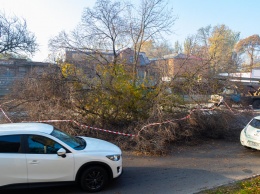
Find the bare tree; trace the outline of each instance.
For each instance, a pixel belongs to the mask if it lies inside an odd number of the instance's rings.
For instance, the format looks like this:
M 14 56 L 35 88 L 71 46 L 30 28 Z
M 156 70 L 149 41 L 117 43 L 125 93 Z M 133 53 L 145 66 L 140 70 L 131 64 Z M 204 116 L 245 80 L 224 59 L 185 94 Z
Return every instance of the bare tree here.
M 136 73 L 139 55 L 143 43 L 150 39 L 153 40 L 162 38 L 163 33 L 170 33 L 175 20 L 172 10 L 168 10 L 168 4 L 163 0 L 142 0 L 137 10 L 131 3 L 122 3 L 118 1 L 102 0 L 97 0 L 97 1 L 93 9 L 88 8 L 84 9 L 81 22 L 77 29 L 76 29 L 70 34 L 62 32 L 57 36 L 50 40 L 49 46 L 56 49 L 59 48 L 72 49 L 87 54 L 90 50 L 92 55 L 94 51 L 99 53 L 98 58 L 109 62 L 106 57 L 102 52 L 107 50 L 112 51 L 113 57 L 113 63 L 115 64 L 118 57 L 118 51 L 123 48 L 130 47 L 134 49 L 133 71 L 135 75 Z
M 185 39 L 183 47 L 184 47 L 184 54 L 188 55 L 188 56 L 192 55 L 196 55 L 194 52 L 195 49 L 193 48 L 197 45 L 195 45 L 196 41 L 194 37 L 194 34 L 193 36 L 189 36 Z
M 175 54 L 179 54 L 182 53 L 182 49 L 183 51 L 182 46 L 179 41 L 176 41 L 174 45 L 174 52 Z
M 28 31 L 26 22 L 25 20 L 21 20 L 17 17 L 16 16 L 8 18 L 4 13 L 0 13 L 0 53 L 23 54 L 32 54 L 36 51 L 38 46 L 36 42 L 36 38 L 32 32 Z
M 119 2 L 120 1 L 112 2 L 109 0 L 97 0 L 95 5 L 93 9 L 89 8 L 85 8 L 82 15 L 82 19 L 80 23 L 76 29 L 72 33 L 62 32 L 57 36 L 50 40 L 49 45 L 51 48 L 58 49 L 62 48 L 75 50 L 84 54 L 88 55 L 88 57 L 92 57 L 101 62 L 102 60 L 108 63 L 112 62 L 107 59 L 104 53 L 109 50 L 113 55 L 113 63 L 115 63 L 118 56 L 118 50 L 123 47 L 127 45 L 126 37 L 127 31 L 125 24 L 126 24 L 123 14 L 125 7 L 126 6 Z M 94 51 L 97 55 L 93 55 Z
M 137 9 L 132 5 L 128 7 L 129 19 L 129 23 L 130 35 L 135 53 L 134 56 L 133 70 L 134 82 L 135 83 L 138 62 L 139 58 L 139 54 L 141 50 L 143 43 L 148 40 L 154 40 L 164 37 L 162 36 L 164 33 L 168 34 L 172 32 L 172 27 L 176 19 L 173 13 L 172 9 L 168 9 L 168 3 L 163 0 L 142 0 Z
M 157 43 L 151 40 L 148 40 L 143 43 L 141 48 L 141 52 L 145 52 L 147 57 L 150 58 L 161 58 L 166 55 L 171 54 L 172 54 L 174 50 L 170 45 L 169 43 L 165 41 L 166 42 L 161 42 Z
M 212 28 L 209 24 L 208 26 L 200 28 L 197 33 L 197 38 L 200 43 L 200 45 L 205 47 L 208 48 L 209 46 L 209 39 L 211 35 L 212 29 Z

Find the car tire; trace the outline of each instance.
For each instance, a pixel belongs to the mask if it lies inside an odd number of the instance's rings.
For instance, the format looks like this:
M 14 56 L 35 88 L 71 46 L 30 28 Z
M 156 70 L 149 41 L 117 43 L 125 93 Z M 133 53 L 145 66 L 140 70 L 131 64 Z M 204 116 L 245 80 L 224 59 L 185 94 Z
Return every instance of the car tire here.
M 108 182 L 108 174 L 106 170 L 103 167 L 99 166 L 92 166 L 90 167 L 89 167 L 83 172 L 80 180 L 81 188 L 86 191 L 91 192 L 97 192 L 101 190 L 105 187 Z

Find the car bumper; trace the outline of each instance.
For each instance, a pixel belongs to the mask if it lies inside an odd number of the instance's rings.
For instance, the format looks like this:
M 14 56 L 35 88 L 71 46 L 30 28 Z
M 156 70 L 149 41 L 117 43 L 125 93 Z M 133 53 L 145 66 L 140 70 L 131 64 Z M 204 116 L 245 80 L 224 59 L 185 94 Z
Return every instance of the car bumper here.
M 121 176 L 122 172 L 123 172 L 122 157 L 121 158 L 119 161 L 113 163 L 113 169 L 112 167 L 113 175 L 113 179 L 117 178 L 117 177 Z
M 124 172 L 124 170 L 122 169 L 120 174 L 116 177 L 113 179 L 115 180 L 119 179 L 122 175 Z

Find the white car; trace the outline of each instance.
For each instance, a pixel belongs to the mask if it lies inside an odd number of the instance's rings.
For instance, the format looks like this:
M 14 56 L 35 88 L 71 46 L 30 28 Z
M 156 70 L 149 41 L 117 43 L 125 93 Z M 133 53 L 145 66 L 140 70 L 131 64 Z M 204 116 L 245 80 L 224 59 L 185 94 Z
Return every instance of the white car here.
M 240 141 L 243 146 L 255 149 L 260 150 L 260 116 L 257 116 L 252 119 L 241 132 L 240 137 Z
M 40 123 L 12 123 L 8 124 L 0 124 L 0 187 L 29 184 L 48 183 L 61 183 L 75 182 L 79 183 L 83 190 L 91 192 L 97 192 L 104 188 L 111 179 L 119 177 L 122 172 L 122 153 L 119 147 L 111 143 L 98 139 L 80 136 L 74 137 L 57 129 L 51 125 Z

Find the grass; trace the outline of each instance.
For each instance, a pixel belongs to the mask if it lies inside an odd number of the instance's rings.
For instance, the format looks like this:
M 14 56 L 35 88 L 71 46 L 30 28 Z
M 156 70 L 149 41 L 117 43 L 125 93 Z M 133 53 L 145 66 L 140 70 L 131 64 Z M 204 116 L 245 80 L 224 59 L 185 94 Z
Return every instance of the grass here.
M 235 183 L 223 186 L 218 187 L 210 190 L 206 190 L 199 193 L 202 194 L 259 194 L 260 192 L 260 176 L 257 176 L 255 177 L 241 181 L 239 181 Z

